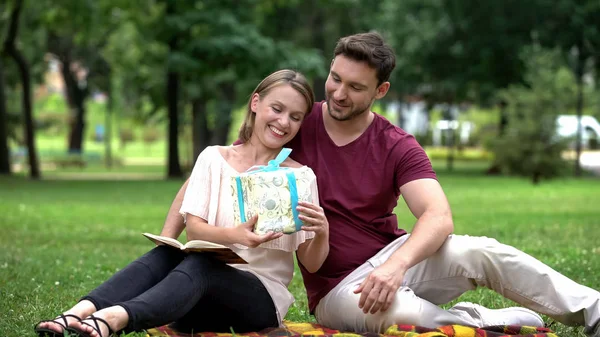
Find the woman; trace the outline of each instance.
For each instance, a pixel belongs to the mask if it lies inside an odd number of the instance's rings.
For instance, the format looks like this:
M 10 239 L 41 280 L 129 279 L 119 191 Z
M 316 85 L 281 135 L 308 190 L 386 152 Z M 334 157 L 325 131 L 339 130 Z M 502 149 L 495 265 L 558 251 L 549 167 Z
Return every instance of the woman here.
M 328 253 L 328 223 L 321 208 L 317 204 L 299 203 L 299 217 L 305 224 L 299 232 L 285 236 L 280 233 L 256 234 L 252 232 L 256 217 L 239 226 L 234 226 L 230 178 L 256 165 L 265 165 L 279 153 L 284 145 L 296 135 L 304 118 L 310 111 L 314 101 L 314 95 L 304 76 L 292 70 L 281 70 L 266 77 L 255 89 L 249 101 L 245 120 L 240 129 L 241 145 L 208 147 L 200 155 L 193 170 L 180 212 L 185 217 L 188 240 L 199 239 L 227 245 L 247 261 L 248 265 L 228 265 L 200 253 L 187 254 L 168 246 L 158 246 L 120 271 L 54 320 L 43 321 L 34 326 L 38 335 L 62 336 L 64 330 L 80 336 L 105 337 L 116 331 L 137 331 L 174 322 L 177 329 L 191 331 L 256 331 L 269 327 L 278 327 L 294 299 L 287 289 L 293 274 L 293 252 L 297 251 L 298 260 L 311 272 L 318 271 Z M 281 166 L 300 167 L 297 163 L 288 158 Z

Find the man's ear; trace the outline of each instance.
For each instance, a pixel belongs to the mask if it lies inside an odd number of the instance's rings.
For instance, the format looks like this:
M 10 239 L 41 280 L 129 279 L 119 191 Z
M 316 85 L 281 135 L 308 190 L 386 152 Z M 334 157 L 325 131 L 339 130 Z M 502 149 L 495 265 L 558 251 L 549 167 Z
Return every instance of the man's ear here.
M 260 100 L 260 97 L 258 93 L 254 93 L 251 99 L 251 105 L 250 103 L 251 111 L 255 114 L 258 109 L 258 104 Z
M 389 90 L 391 83 L 386 81 L 378 86 L 375 99 L 380 99 L 384 97 L 387 93 Z

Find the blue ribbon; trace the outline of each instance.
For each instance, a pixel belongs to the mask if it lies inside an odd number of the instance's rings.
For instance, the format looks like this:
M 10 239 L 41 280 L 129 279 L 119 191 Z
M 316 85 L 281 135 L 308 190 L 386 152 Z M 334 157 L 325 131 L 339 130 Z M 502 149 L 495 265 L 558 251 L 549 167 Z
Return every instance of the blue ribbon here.
M 242 191 L 242 187 L 241 180 L 239 176 L 236 177 L 236 182 L 238 198 L 238 202 L 240 213 L 240 217 L 241 223 L 245 223 L 247 221 L 246 219 L 244 205 L 244 200 Z
M 275 171 L 281 169 L 280 164 L 288 157 L 292 150 L 288 148 L 283 148 L 274 160 L 270 160 L 266 166 L 254 166 L 250 168 L 247 172 L 248 174 L 252 174 L 260 172 L 268 172 Z
M 298 196 L 295 175 L 293 172 L 287 172 L 286 175 L 288 179 L 288 184 L 290 191 L 291 202 L 292 212 L 294 220 L 296 231 L 300 230 L 303 224 L 301 220 L 299 219 L 298 214 L 297 208 L 298 204 Z
M 274 160 L 270 160 L 266 166 L 256 166 L 249 169 L 246 173 L 251 174 L 262 172 L 270 172 L 278 170 L 290 170 L 287 168 L 280 168 L 280 164 L 288 157 L 292 150 L 284 147 Z M 297 231 L 300 230 L 303 223 L 298 217 L 298 212 L 296 208 L 298 204 L 298 195 L 295 176 L 292 171 L 286 173 L 288 180 L 288 184 L 290 192 L 292 212 L 296 229 Z M 236 180 L 237 194 L 240 213 L 240 219 L 242 223 L 247 221 L 245 213 L 244 200 L 241 179 L 237 175 Z

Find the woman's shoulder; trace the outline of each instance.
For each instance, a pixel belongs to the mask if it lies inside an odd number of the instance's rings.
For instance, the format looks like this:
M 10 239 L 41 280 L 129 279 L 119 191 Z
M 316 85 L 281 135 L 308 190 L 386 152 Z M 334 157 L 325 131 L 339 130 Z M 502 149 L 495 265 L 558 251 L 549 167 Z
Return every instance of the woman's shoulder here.
M 281 166 L 285 167 L 296 168 L 300 168 L 304 166 L 298 162 L 288 157 L 282 162 Z
M 209 145 L 211 146 L 207 146 L 200 152 L 200 156 L 214 156 L 215 154 L 220 152 L 220 150 L 218 148 L 222 146 L 214 145 Z
M 212 151 L 217 154 L 220 154 L 226 161 L 230 156 L 230 150 L 231 146 L 211 145 L 213 146 L 208 146 L 207 149 L 211 148 L 211 152 Z
M 200 154 L 198 157 L 198 161 L 204 163 L 204 165 L 212 166 L 216 164 L 221 163 L 224 159 L 228 158 L 228 152 L 225 146 L 212 145 L 206 147 Z
M 308 177 L 316 177 L 316 176 L 314 172 L 311 168 L 296 161 L 290 158 L 287 158 L 281 165 L 282 167 L 286 167 L 290 168 L 299 169 L 297 172 L 302 174 L 303 176 Z

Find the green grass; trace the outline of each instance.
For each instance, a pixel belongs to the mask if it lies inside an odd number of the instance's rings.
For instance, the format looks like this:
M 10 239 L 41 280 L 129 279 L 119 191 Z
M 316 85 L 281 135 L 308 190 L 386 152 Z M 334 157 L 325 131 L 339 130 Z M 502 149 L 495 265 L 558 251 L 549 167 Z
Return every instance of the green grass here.
M 151 143 L 145 143 L 142 141 L 134 141 L 127 143 L 121 147 L 118 139 L 115 136 L 111 143 L 112 155 L 123 158 L 165 158 L 167 154 L 167 141 L 163 138 Z M 66 153 L 67 149 L 66 136 L 47 136 L 41 135 L 36 138 L 36 143 L 41 159 L 53 155 Z M 99 156 L 103 156 L 105 152 L 105 144 L 102 142 L 99 143 L 89 139 L 85 139 L 83 145 L 85 153 Z M 183 147 L 181 155 L 184 155 L 183 150 L 190 150 L 189 147 Z M 180 148 L 182 147 L 184 142 L 180 142 Z
M 33 336 L 32 325 L 39 320 L 54 317 L 119 269 L 151 248 L 152 244 L 139 234 L 145 231 L 159 233 L 169 204 L 182 182 L 161 180 L 139 181 L 45 180 L 34 182 L 21 177 L 0 178 L 0 336 Z M 452 204 L 457 233 L 495 237 L 500 241 L 517 247 L 533 255 L 574 280 L 595 289 L 600 289 L 600 239 L 598 201 L 599 179 L 559 180 L 534 186 L 524 179 L 482 176 L 477 168 L 468 173 L 458 164 L 459 172 L 449 173 L 439 169 L 440 180 Z M 297 299 L 286 318 L 296 321 L 315 321 L 307 312 L 306 298 L 299 272 L 296 272 L 290 289 Z M 477 290 L 463 295 L 459 300 L 472 300 L 491 307 L 504 307 L 512 303 L 488 290 Z M 415 221 L 401 202 L 397 209 L 400 224 L 409 229 Z M 562 337 L 577 336 L 581 330 L 557 324 L 552 326 Z

